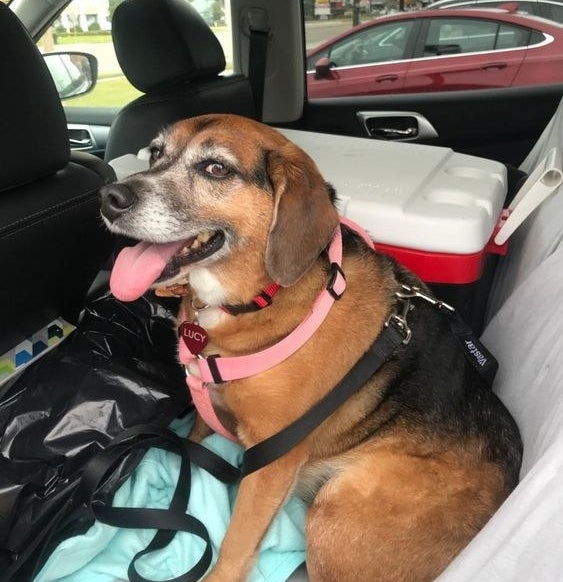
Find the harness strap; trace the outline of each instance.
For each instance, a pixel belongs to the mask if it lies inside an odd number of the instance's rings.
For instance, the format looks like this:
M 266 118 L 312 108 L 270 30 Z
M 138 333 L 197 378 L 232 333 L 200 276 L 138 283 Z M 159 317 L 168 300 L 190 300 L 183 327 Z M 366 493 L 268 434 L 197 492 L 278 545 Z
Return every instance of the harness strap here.
M 215 382 L 219 379 L 224 382 L 253 376 L 270 369 L 280 364 L 294 353 L 313 336 L 326 317 L 334 302 L 336 297 L 340 297 L 344 291 L 346 284 L 342 271 L 338 271 L 332 279 L 334 283 L 331 287 L 327 287 L 316 299 L 308 316 L 287 336 L 275 345 L 258 352 L 246 356 L 224 357 L 213 357 L 213 364 L 215 368 L 215 376 L 210 366 L 207 358 L 197 360 L 203 382 Z
M 375 374 L 405 340 L 405 333 L 391 323 L 385 328 L 355 365 L 333 389 L 293 423 L 272 436 L 246 450 L 243 457 L 242 472 L 243 477 L 271 463 L 285 454 L 310 434 L 325 420 L 366 383 L 373 374 Z
M 294 330 L 278 343 L 264 350 L 246 356 L 224 357 L 213 357 L 213 370 L 211 369 L 207 358 L 199 358 L 195 361 L 199 369 L 199 377 L 203 383 L 211 382 L 216 383 L 218 379 L 223 382 L 249 377 L 275 367 L 297 351 L 318 329 L 326 317 L 336 298 L 340 297 L 344 293 L 346 286 L 346 281 L 342 272 L 339 268 L 342 261 L 342 238 L 340 226 L 336 230 L 329 248 L 329 260 L 338 267 L 331 266 L 332 271 L 330 283 L 317 297 L 308 315 Z M 194 359 L 184 342 L 180 342 L 179 353 L 181 362 L 185 365 Z
M 331 263 L 331 272 L 327 286 L 317 297 L 308 315 L 291 333 L 278 343 L 260 352 L 245 356 L 229 357 L 213 356 L 195 359 L 199 374 L 187 374 L 187 383 L 194 404 L 207 425 L 220 435 L 237 443 L 237 438 L 226 429 L 218 418 L 211 401 L 208 383 L 219 383 L 243 378 L 258 374 L 274 367 L 282 362 L 298 350 L 318 329 L 328 314 L 335 300 L 339 299 L 346 289 L 346 279 L 341 267 L 343 250 L 341 226 L 337 226 L 328 250 L 328 257 Z M 340 217 L 340 222 L 360 235 L 371 248 L 373 243 L 367 232 L 358 225 L 344 217 Z M 194 360 L 194 356 L 184 343 L 180 340 L 179 349 L 180 360 L 185 366 Z M 270 289 L 274 294 L 279 287 Z

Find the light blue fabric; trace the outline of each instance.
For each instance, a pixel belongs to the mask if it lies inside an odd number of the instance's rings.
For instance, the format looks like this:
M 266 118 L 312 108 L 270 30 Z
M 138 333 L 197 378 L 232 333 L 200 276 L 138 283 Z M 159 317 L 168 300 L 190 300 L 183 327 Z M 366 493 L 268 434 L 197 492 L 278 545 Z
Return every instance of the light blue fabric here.
M 135 530 L 119 529 L 96 522 L 84 535 L 74 537 L 61 542 L 37 576 L 34 582 L 113 582 L 127 579 L 127 569 L 133 556 L 148 545 L 154 534 L 154 530 Z M 277 517 L 263 541 L 259 557 L 250 577 L 250 582 L 284 582 L 305 558 L 303 528 L 304 518 L 304 507 L 297 499 L 291 499 Z M 113 506 L 167 508 L 177 481 L 180 462 L 178 455 L 159 449 L 149 449 L 134 473 L 115 494 Z M 188 512 L 203 522 L 210 533 L 215 561 L 219 547 L 228 526 L 236 492 L 235 486 L 228 487 L 198 467 L 192 466 L 192 483 Z M 186 572 L 200 557 L 205 546 L 199 538 L 185 533 L 177 533 L 172 542 L 161 551 L 145 556 L 137 562 L 137 569 L 142 576 L 155 581 L 167 580 Z M 242 448 L 216 434 L 204 440 L 204 444 L 232 464 L 240 465 L 242 458 Z M 193 417 L 174 422 L 172 428 L 183 437 L 188 433 Z

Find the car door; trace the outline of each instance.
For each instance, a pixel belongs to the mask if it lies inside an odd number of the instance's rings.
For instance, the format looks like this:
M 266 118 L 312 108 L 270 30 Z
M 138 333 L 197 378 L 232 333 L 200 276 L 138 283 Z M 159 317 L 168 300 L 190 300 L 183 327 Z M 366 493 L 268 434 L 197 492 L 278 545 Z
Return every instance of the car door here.
M 442 91 L 510 87 L 514 80 L 524 59 L 531 30 L 498 21 L 481 18 L 434 18 L 424 19 L 415 58 L 410 66 L 405 84 L 405 91 L 414 92 L 426 91 L 428 87 Z
M 309 96 L 313 98 L 332 97 L 340 97 L 352 95 L 369 95 L 401 92 L 404 85 L 410 61 L 406 60 L 414 40 L 415 20 L 399 20 L 369 26 L 336 41 L 327 48 L 308 60 L 312 64 L 317 57 L 328 59 L 328 67 L 324 72 L 312 70 L 307 71 L 307 84 Z
M 530 40 L 525 58 L 522 65 L 519 70 L 515 83 L 520 84 L 534 85 L 549 82 L 557 82 L 561 77 L 561 72 L 563 69 L 563 41 L 557 34 L 557 28 L 549 30 L 544 30 L 543 32 L 533 31 Z
M 343 97 L 317 98 L 309 93 L 299 127 L 312 131 L 377 139 L 403 139 L 414 142 L 448 147 L 460 152 L 501 161 L 517 167 L 527 155 L 554 113 L 563 94 L 563 74 L 559 81 L 551 83 L 537 83 L 533 85 L 471 90 L 441 90 L 437 88 L 398 94 L 359 95 Z M 327 28 L 327 38 L 331 31 Z

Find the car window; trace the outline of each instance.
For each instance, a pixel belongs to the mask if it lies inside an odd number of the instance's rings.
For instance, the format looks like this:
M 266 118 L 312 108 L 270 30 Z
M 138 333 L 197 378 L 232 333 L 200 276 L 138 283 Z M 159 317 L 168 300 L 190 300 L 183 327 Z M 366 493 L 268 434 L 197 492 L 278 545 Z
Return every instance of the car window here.
M 538 3 L 535 1 L 526 1 L 518 0 L 518 12 L 525 14 L 536 15 L 538 14 Z M 503 2 L 498 2 L 496 5 L 497 7 L 502 6 Z
M 492 50 L 494 47 L 498 25 L 492 22 L 467 19 L 435 19 L 430 22 L 424 54 L 430 56 L 448 53 L 465 53 Z
M 530 44 L 531 31 L 520 27 L 516 27 L 506 24 L 502 24 L 499 28 L 497 39 L 494 48 L 497 50 L 511 48 L 515 48 L 527 46 Z
M 563 24 L 563 5 L 554 3 L 542 3 L 541 7 L 542 9 L 542 15 L 547 18 Z
M 84 95 L 63 100 L 65 108 L 82 107 L 121 107 L 142 94 L 127 81 L 119 65 L 113 47 L 111 35 L 111 19 L 116 7 L 124 0 L 73 0 L 37 43 L 42 53 L 52 52 L 75 51 L 91 53 L 98 58 L 98 80 L 93 90 Z M 227 63 L 227 69 L 232 68 L 232 40 L 228 25 L 229 17 L 225 9 L 225 3 L 215 0 L 194 0 L 190 3 L 196 8 L 215 33 L 223 47 Z M 65 74 L 61 69 L 60 74 Z
M 507 0 L 462 0 L 458 1 L 452 0 L 446 0 L 444 1 L 439 1 L 428 5 L 428 8 L 500 8 L 504 5 L 508 4 Z M 538 14 L 538 4 L 537 0 L 531 0 L 529 1 L 517 0 L 518 9 L 517 7 L 518 12 L 525 14 Z
M 519 13 L 526 14 L 537 14 L 537 2 L 517 0 L 518 9 L 517 9 Z M 492 1 L 479 2 L 476 6 L 480 8 L 500 8 L 503 4 L 507 4 L 506 0 L 490 0 Z
M 334 44 L 328 55 L 330 62 L 338 67 L 371 64 L 397 60 L 403 58 L 413 21 L 403 21 L 396 23 L 385 24 L 368 28 L 348 37 L 342 41 Z
M 529 37 L 529 30 L 492 21 L 477 19 L 456 19 L 440 18 L 431 20 L 429 25 L 426 43 L 424 49 L 424 56 L 434 56 L 448 54 L 455 54 L 472 53 L 518 47 L 527 45 Z

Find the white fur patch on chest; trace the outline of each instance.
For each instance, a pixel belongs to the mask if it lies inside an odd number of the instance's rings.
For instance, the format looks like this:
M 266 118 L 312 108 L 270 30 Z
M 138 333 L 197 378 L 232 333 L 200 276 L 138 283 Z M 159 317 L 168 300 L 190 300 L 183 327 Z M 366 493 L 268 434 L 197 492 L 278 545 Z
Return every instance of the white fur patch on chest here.
M 226 302 L 226 294 L 220 282 L 207 268 L 201 267 L 194 267 L 189 274 L 189 283 L 197 299 L 208 306 L 198 312 L 198 323 L 205 328 L 210 328 L 218 324 L 224 313 L 219 306 Z

